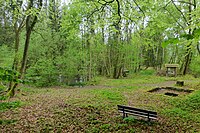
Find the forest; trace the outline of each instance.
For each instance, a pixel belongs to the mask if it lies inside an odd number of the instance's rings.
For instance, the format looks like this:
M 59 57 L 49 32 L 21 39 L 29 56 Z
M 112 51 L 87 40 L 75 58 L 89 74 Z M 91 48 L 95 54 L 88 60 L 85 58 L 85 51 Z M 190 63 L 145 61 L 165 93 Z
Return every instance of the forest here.
M 0 0 L 0 132 L 67 132 L 71 133 L 76 132 L 84 132 L 88 133 L 93 132 L 134 132 L 138 133 L 145 132 L 167 133 L 178 132 L 200 132 L 200 0 Z M 156 120 L 148 121 L 144 118 L 133 115 L 128 115 L 124 119 L 117 108 L 117 105 L 123 105 L 151 111 L 155 111 L 158 115 Z

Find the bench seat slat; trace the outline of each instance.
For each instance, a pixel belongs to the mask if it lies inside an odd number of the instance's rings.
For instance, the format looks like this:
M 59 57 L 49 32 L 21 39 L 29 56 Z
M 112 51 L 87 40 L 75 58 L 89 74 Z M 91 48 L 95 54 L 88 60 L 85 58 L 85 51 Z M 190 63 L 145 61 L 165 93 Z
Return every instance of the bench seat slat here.
M 153 119 L 156 120 L 158 118 L 156 117 L 149 117 L 146 115 L 140 115 L 131 113 L 127 113 L 135 116 L 137 116 L 147 118 Z
M 144 115 L 136 113 L 124 112 L 126 114 L 131 114 L 136 116 L 140 116 L 143 117 L 148 118 L 148 115 Z M 150 119 L 157 119 L 157 116 L 149 116 Z M 121 113 L 123 113 L 123 111 L 118 111 Z

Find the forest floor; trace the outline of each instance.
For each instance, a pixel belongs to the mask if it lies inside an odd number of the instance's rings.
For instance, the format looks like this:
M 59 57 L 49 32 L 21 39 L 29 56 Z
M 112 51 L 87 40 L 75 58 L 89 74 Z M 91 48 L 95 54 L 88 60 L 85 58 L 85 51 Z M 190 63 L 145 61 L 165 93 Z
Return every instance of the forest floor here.
M 136 76 L 132 78 L 122 79 L 108 79 L 100 78 L 95 81 L 96 85 L 92 85 L 83 87 L 62 87 L 44 88 L 22 87 L 20 92 L 14 98 L 7 100 L 0 100 L 0 132 L 4 133 L 11 132 L 67 132 L 71 133 L 76 132 L 120 132 L 137 132 L 141 133 L 154 132 L 158 133 L 195 132 L 200 132 L 200 79 L 189 77 L 168 78 L 164 77 L 148 76 Z M 149 123 L 143 119 L 138 119 L 134 117 L 130 117 L 123 119 L 117 110 L 117 104 L 127 105 L 149 110 L 158 111 L 158 120 Z M 176 80 L 181 80 L 185 81 L 184 87 L 179 87 L 177 88 L 191 89 L 195 90 L 190 94 L 185 94 L 173 97 L 157 93 L 151 93 L 147 91 L 157 87 L 175 86 Z

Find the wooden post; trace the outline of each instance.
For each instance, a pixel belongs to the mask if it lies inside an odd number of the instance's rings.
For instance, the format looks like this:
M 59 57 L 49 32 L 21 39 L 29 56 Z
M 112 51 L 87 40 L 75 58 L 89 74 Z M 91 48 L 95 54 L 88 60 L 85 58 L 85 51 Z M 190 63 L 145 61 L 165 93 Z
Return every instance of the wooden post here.
M 177 81 L 176 84 L 178 86 L 184 86 L 184 81 Z

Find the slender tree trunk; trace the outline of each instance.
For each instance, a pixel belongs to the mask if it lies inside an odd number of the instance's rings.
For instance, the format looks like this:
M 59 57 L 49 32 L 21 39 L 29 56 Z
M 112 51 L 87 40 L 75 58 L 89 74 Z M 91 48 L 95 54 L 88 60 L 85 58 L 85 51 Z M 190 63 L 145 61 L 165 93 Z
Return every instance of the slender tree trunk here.
M 188 72 L 189 66 L 191 62 L 192 56 L 192 52 L 191 47 L 192 43 L 188 43 L 190 44 L 187 46 L 185 59 L 183 71 L 183 75 L 186 75 Z M 192 13 L 191 15 L 192 11 L 192 5 L 190 4 L 189 7 L 189 20 L 188 25 L 189 27 L 192 23 Z M 193 33 L 191 27 L 189 30 L 189 35 L 192 35 Z M 193 2 L 194 2 L 193 5 L 194 3 L 193 7 L 195 11 L 196 5 L 196 1 L 195 0 Z M 192 3 L 192 1 L 193 0 L 189 0 L 189 4 L 190 3 Z
M 23 79 L 25 73 L 27 60 L 28 55 L 28 51 L 30 40 L 31 33 L 37 21 L 37 16 L 32 16 L 31 14 L 27 16 L 26 21 L 26 38 L 25 45 L 24 49 L 22 62 L 20 71 L 20 75 L 19 75 L 18 79 Z M 14 96 L 15 92 L 15 88 L 18 86 L 18 82 L 16 83 L 12 86 L 11 84 L 11 87 L 8 92 L 8 94 L 10 97 Z M 33 0 L 30 0 L 28 7 L 29 10 L 33 8 Z M 39 10 L 41 10 L 42 4 L 42 0 L 38 0 L 39 4 L 38 6 Z M 17 46 L 17 43 L 16 44 L 17 47 L 18 45 L 17 49 L 15 50 L 18 50 L 19 46 L 18 44 Z M 22 27 L 22 25 L 18 26 L 21 27 Z M 19 40 L 17 38 L 16 38 L 16 40 Z M 17 42 L 18 42 L 18 41 L 15 41 Z M 19 29 L 18 30 L 19 32 Z
M 197 46 L 197 50 L 199 55 L 200 55 L 200 44 L 198 42 Z
M 20 34 L 21 30 L 23 27 L 23 20 L 18 28 L 17 24 L 17 20 L 14 24 L 15 38 L 15 48 L 14 46 L 15 50 L 15 54 L 13 63 L 12 68 L 12 70 L 17 71 L 18 71 L 19 61 L 18 53 L 19 49 L 20 38 Z M 14 96 L 15 93 L 13 87 L 13 81 L 10 81 L 9 86 L 7 91 L 9 96 L 12 96 L 10 97 Z
M 113 63 L 113 78 L 118 79 L 122 74 L 121 72 L 122 68 L 122 63 L 123 65 L 122 58 L 122 52 L 120 50 L 120 45 L 122 45 L 121 42 L 121 37 L 120 39 L 121 35 L 120 28 L 120 23 L 116 24 L 115 23 L 116 34 L 115 32 L 114 39 L 114 45 L 113 43 L 112 47 L 113 45 L 112 50 L 113 48 L 112 53 L 112 58 L 111 58 L 113 62 L 112 65 Z
M 28 52 L 30 41 L 31 29 L 29 29 L 26 34 L 26 38 L 24 50 L 23 55 L 22 63 L 20 73 L 21 73 L 21 77 L 19 78 L 23 78 L 24 76 L 24 75 L 26 68 L 27 60 L 28 56 Z

